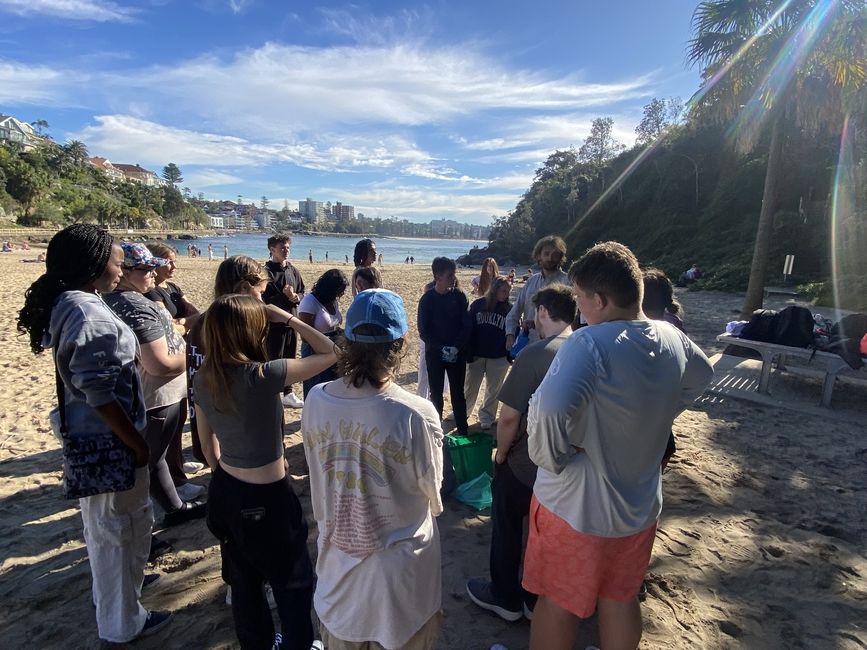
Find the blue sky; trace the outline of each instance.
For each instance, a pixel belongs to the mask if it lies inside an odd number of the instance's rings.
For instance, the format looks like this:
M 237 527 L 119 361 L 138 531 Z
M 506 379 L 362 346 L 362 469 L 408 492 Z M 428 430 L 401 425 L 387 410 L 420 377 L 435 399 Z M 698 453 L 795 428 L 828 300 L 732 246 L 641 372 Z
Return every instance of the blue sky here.
M 365 4 L 327 4 L 258 0 L 0 0 L 0 111 L 27 121 L 46 119 L 54 140 L 82 139 L 92 153 L 120 163 L 138 163 L 158 172 L 172 161 L 184 171 L 184 185 L 211 198 L 255 200 L 265 194 L 276 209 L 305 198 L 351 204 L 368 216 L 397 216 L 420 222 L 443 217 L 483 224 L 513 208 L 545 158 L 557 148 L 580 147 L 594 117 L 613 116 L 617 138 L 631 146 L 642 108 L 652 97 L 689 96 L 699 87 L 699 70 L 686 67 L 685 52 L 695 0 L 529 1 L 448 0 L 415 5 L 380 2 Z

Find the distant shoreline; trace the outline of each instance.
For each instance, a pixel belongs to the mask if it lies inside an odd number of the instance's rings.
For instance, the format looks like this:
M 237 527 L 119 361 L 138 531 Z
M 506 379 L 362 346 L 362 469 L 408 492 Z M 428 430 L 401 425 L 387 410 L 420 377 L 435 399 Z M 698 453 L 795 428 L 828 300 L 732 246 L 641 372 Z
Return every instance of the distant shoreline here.
M 376 233 L 340 233 L 317 231 L 303 231 L 215 230 L 211 229 L 199 231 L 179 230 L 126 229 L 108 228 L 108 232 L 115 236 L 134 239 L 140 237 L 144 237 L 156 239 L 168 239 L 193 240 L 211 237 L 229 237 L 235 235 L 255 235 L 270 236 L 276 232 L 293 236 L 334 237 L 355 239 L 372 238 L 396 240 L 416 240 L 420 239 L 438 241 L 476 242 L 481 247 L 487 246 L 488 241 L 462 238 L 421 236 L 408 237 L 391 235 L 383 235 Z M 46 228 L 23 226 L 9 228 L 0 228 L 0 239 L 5 239 L 51 237 L 62 228 Z

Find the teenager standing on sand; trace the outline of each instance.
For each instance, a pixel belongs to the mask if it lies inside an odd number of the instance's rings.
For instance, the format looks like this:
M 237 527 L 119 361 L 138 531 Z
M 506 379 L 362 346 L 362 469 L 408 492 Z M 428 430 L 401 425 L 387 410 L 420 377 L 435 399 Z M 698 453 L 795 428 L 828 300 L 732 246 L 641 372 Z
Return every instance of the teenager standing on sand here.
M 280 648 L 308 650 L 314 640 L 310 612 L 314 577 L 307 549 L 307 526 L 299 502 L 287 477 L 284 457 L 281 396 L 284 387 L 313 376 L 336 362 L 331 340 L 288 313 L 248 295 L 232 294 L 218 297 L 207 311 L 203 325 L 205 359 L 194 379 L 198 430 L 209 465 L 214 468 L 209 491 L 208 527 L 221 543 L 221 551 L 227 554 L 236 632 L 242 648 Z M 314 352 L 306 358 L 267 360 L 265 341 L 268 322 L 283 322 L 294 328 Z M 265 581 L 272 587 L 283 631 L 276 637 L 264 590 Z
M 428 401 L 409 393 L 395 383 L 408 325 L 402 298 L 389 290 L 375 289 L 360 292 L 346 314 L 345 347 L 339 352 L 338 367 L 343 377 L 311 389 L 301 422 L 304 446 L 310 470 L 311 500 L 319 531 L 315 607 L 321 623 L 323 639 L 330 650 L 354 650 L 361 648 L 428 650 L 434 646 L 441 623 L 441 557 L 438 528 L 434 518 L 443 511 L 439 493 L 443 473 L 442 432 L 437 413 Z
M 136 340 L 132 331 L 99 297 L 113 290 L 121 279 L 124 253 L 106 232 L 91 225 L 77 223 L 55 234 L 48 246 L 47 271 L 29 287 L 18 321 L 18 331 L 29 334 L 32 351 L 38 354 L 45 348 L 53 348 L 58 381 L 60 428 L 63 446 L 65 497 L 79 499 L 93 584 L 92 588 L 99 638 L 110 643 L 124 643 L 156 631 L 170 620 L 171 612 L 145 611 L 139 598 L 150 547 L 153 515 L 149 497 L 148 448 L 144 438 L 146 420 L 141 381 L 136 368 Z
M 637 648 L 643 628 L 638 595 L 649 562 L 662 503 L 660 467 L 674 418 L 700 395 L 712 377 L 713 369 L 700 349 L 672 325 L 647 319 L 641 309 L 643 282 L 637 259 L 625 245 L 608 241 L 590 249 L 569 271 L 580 311 L 590 326 L 578 330 L 562 345 L 530 403 L 527 428 L 530 458 L 539 466 L 530 513 L 529 537 L 524 563 L 523 587 L 539 597 L 533 616 L 530 644 L 532 650 L 564 650 L 572 647 L 578 622 L 598 611 L 601 648 Z
M 124 254 L 123 263 L 124 274 L 114 291 L 105 295 L 105 301 L 120 318 L 133 330 L 139 343 L 139 358 L 147 415 L 146 439 L 150 448 L 151 495 L 166 513 L 162 523 L 167 526 L 179 524 L 205 515 L 204 502 L 194 499 L 184 501 L 178 493 L 166 461 L 166 454 L 173 437 L 180 435 L 186 415 L 186 399 L 187 395 L 185 343 L 173 326 L 170 315 L 165 308 L 147 299 L 144 295 L 154 287 L 156 267 L 166 265 L 167 261 L 153 256 L 144 244 L 125 242 L 120 245 Z

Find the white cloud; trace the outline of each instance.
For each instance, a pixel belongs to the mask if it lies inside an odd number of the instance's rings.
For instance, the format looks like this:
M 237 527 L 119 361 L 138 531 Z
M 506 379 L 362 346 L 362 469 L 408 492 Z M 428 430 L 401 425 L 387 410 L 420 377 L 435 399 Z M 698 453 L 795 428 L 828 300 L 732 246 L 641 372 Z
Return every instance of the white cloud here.
M 229 0 L 229 7 L 233 13 L 237 15 L 242 13 L 248 9 L 253 4 L 253 0 Z
M 312 142 L 276 142 L 258 143 L 239 137 L 181 129 L 126 115 L 102 115 L 94 117 L 97 123 L 69 136 L 87 143 L 91 151 L 121 162 L 132 160 L 143 164 L 162 165 L 167 161 L 173 161 L 180 165 L 192 165 L 237 167 L 265 165 L 271 163 L 288 163 L 308 168 L 338 172 L 347 172 L 363 169 L 395 169 L 411 175 L 424 175 L 432 158 L 412 143 L 398 136 L 354 136 L 324 135 Z
M 0 10 L 22 16 L 35 15 L 45 15 L 79 21 L 110 22 L 130 22 L 138 12 L 137 8 L 123 6 L 109 0 L 0 0 Z
M 244 179 L 236 175 L 213 169 L 199 169 L 189 172 L 184 172 L 184 179 L 183 184 L 190 187 L 201 188 L 225 185 L 234 185 L 243 182 Z
M 76 104 L 75 100 L 68 96 L 65 88 L 68 81 L 65 77 L 64 71 L 44 66 L 30 66 L 14 62 L 6 62 L 0 61 L 0 103 L 13 106 L 20 105 L 61 105 L 68 106 Z M 76 75 L 81 79 L 83 75 Z

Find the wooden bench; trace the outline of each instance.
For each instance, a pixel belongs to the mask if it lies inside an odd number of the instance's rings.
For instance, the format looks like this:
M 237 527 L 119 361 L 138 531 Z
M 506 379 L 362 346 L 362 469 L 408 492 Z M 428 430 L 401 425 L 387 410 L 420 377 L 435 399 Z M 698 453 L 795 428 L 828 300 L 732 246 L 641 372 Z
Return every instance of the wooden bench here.
M 830 407 L 835 380 L 841 372 L 852 369 L 844 359 L 837 354 L 810 349 L 793 347 L 770 343 L 738 338 L 727 334 L 718 335 L 716 340 L 721 343 L 754 350 L 761 355 L 762 363 L 759 384 L 756 392 L 769 394 L 769 386 L 770 376 L 774 360 L 779 371 L 785 371 L 788 358 L 804 359 L 811 366 L 816 365 L 820 366 L 823 373 L 823 383 L 821 405 L 825 407 Z

